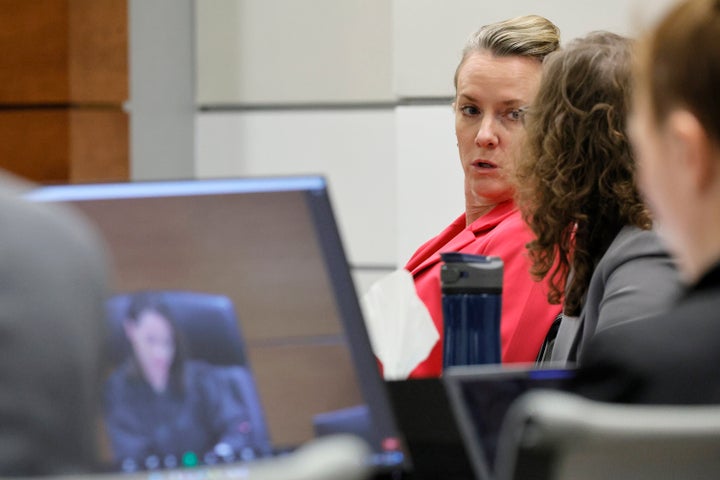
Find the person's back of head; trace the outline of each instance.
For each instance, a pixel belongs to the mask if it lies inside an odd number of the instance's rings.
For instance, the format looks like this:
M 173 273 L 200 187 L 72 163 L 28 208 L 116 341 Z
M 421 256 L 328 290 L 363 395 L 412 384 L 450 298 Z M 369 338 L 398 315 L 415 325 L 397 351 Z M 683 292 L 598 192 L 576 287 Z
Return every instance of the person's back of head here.
M 534 262 L 533 273 L 541 279 L 550 272 L 552 280 L 551 300 L 558 301 L 565 293 L 564 310 L 567 315 L 578 315 L 595 265 L 622 227 L 627 224 L 649 229 L 651 221 L 635 182 L 635 164 L 626 130 L 626 118 L 629 110 L 633 52 L 633 44 L 629 39 L 610 32 L 594 32 L 572 42 L 565 48 L 547 56 L 543 66 L 543 76 L 539 91 L 526 117 L 527 147 L 517 159 L 516 171 L 517 197 L 526 219 L 538 238 L 528 246 Z M 571 269 L 574 273 L 567 286 L 566 281 Z
M 720 0 L 686 0 L 674 6 L 639 44 L 631 126 L 631 135 L 638 158 L 638 176 L 640 185 L 657 220 L 663 227 L 660 232 L 676 259 L 685 280 L 695 283 L 720 255 L 720 219 L 716 214 L 720 206 L 720 77 Z
M 626 403 L 675 404 L 706 404 L 718 402 L 720 389 L 716 366 L 720 349 L 720 231 L 720 97 L 720 0 L 682 0 L 669 10 L 640 42 L 637 50 L 629 127 L 630 138 L 637 161 L 637 176 L 640 187 L 658 226 L 657 230 L 687 285 L 671 309 L 647 315 L 635 321 L 623 320 L 593 336 L 584 352 L 575 390 L 596 399 Z M 654 278 L 645 275 L 648 283 Z M 631 269 L 627 262 L 621 267 Z
M 698 118 L 714 141 L 720 145 L 720 93 L 718 89 L 720 80 L 720 0 L 689 0 L 674 7 L 653 31 L 640 45 L 637 66 L 637 88 L 648 92 L 655 119 L 659 124 L 674 108 L 681 107 L 688 109 Z
M 538 15 L 526 15 L 505 20 L 483 26 L 471 35 L 463 49 L 461 59 L 455 73 L 454 83 L 457 87 L 457 74 L 468 56 L 476 52 L 489 52 L 498 57 L 509 56 L 517 56 L 534 58 L 541 62 L 550 53 L 557 50 L 560 45 L 560 32 L 557 26 L 547 19 Z
M 26 201 L 20 194 L 27 186 L 19 186 L 0 171 L 0 222 L 4 226 L 0 238 L 0 295 L 2 302 L 0 313 L 0 338 L 4 358 L 0 367 L 0 476 L 17 476 L 73 473 L 92 469 L 98 460 L 97 425 L 103 342 L 105 338 L 105 301 L 107 292 L 108 274 L 104 247 L 96 234 L 74 210 L 60 205 Z

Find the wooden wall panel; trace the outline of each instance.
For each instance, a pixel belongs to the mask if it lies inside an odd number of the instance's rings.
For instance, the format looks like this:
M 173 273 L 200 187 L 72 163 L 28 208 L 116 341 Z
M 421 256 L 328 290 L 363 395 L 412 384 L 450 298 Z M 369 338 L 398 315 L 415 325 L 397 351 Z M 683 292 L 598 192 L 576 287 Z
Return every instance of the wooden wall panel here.
M 35 109 L 0 110 L 0 167 L 23 177 L 42 183 L 54 183 L 108 181 L 123 181 L 129 179 L 128 162 L 128 115 L 119 110 L 103 109 L 79 109 L 47 108 Z
M 67 0 L 0 0 L 0 81 L 0 104 L 7 105 L 54 104 L 67 102 L 69 95 L 68 66 L 68 54 L 69 48 Z
M 63 109 L 28 109 L 24 110 L 0 110 L 0 167 L 26 178 L 49 183 L 61 183 L 67 181 L 69 174 L 69 113 Z
M 76 181 L 128 180 L 129 174 L 128 118 L 122 107 L 128 96 L 128 23 L 127 0 L 0 0 L 0 87 L 0 151 L 4 154 L 0 159 L 0 166 L 36 182 L 47 183 L 60 183 Z
M 128 97 L 128 16 L 126 0 L 69 0 L 69 66 L 70 100 L 74 103 L 99 103 L 120 106 Z
M 128 160 L 129 152 L 128 115 L 121 110 L 113 109 L 72 108 L 70 112 L 69 135 L 69 153 L 70 163 L 68 180 L 72 182 L 117 181 L 126 181 L 129 177 L 129 165 Z

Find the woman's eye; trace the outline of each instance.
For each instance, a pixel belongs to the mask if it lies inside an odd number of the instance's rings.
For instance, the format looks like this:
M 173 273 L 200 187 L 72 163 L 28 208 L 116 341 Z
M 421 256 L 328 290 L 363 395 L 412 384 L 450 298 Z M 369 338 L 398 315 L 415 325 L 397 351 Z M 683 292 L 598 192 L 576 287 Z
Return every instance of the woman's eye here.
M 515 122 L 520 121 L 522 121 L 525 113 L 526 112 L 526 108 L 522 107 L 521 108 L 509 110 L 506 114 L 506 118 L 510 120 Z
M 479 112 L 477 108 L 473 106 L 463 106 L 461 109 L 462 113 L 467 116 L 474 116 L 478 114 Z

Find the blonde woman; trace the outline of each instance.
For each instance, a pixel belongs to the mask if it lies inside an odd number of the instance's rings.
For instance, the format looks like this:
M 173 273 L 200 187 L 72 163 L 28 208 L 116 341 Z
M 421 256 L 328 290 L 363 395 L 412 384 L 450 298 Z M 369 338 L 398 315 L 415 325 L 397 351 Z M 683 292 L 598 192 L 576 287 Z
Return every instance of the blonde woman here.
M 443 231 L 420 247 L 404 267 L 413 275 L 418 295 L 427 307 L 441 337 L 427 358 L 411 373 L 411 377 L 439 376 L 442 368 L 442 345 L 443 323 L 440 279 L 441 253 L 450 251 L 501 257 L 504 263 L 504 274 L 501 313 L 501 345 L 503 362 L 531 362 L 535 360 L 552 322 L 560 311 L 560 306 L 547 303 L 547 284 L 533 280 L 529 272 L 530 262 L 524 247 L 532 238 L 532 234 L 523 221 L 513 199 L 514 189 L 509 177 L 514 165 L 512 151 L 524 134 L 522 118 L 525 108 L 533 102 L 541 78 L 543 57 L 559 48 L 559 32 L 556 26 L 543 17 L 530 15 L 484 26 L 471 37 L 464 49 L 454 80 L 456 92 L 453 104 L 458 152 L 464 175 L 465 211 Z

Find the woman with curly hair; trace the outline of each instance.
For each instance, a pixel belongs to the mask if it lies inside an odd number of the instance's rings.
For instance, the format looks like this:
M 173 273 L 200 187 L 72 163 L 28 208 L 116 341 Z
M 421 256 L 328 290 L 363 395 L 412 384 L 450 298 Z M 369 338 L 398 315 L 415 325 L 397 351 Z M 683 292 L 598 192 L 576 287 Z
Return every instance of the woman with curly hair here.
M 549 301 L 563 304 L 563 317 L 549 358 L 559 361 L 582 362 L 583 346 L 596 333 L 616 325 L 652 315 L 668 307 L 680 288 L 675 266 L 652 229 L 653 223 L 635 183 L 635 162 L 626 132 L 626 120 L 629 105 L 633 46 L 629 39 L 607 32 L 595 32 L 546 57 L 539 93 L 526 116 L 526 148 L 516 162 L 517 200 L 526 221 L 536 236 L 527 246 L 533 264 L 531 271 L 536 279 L 550 279 Z

